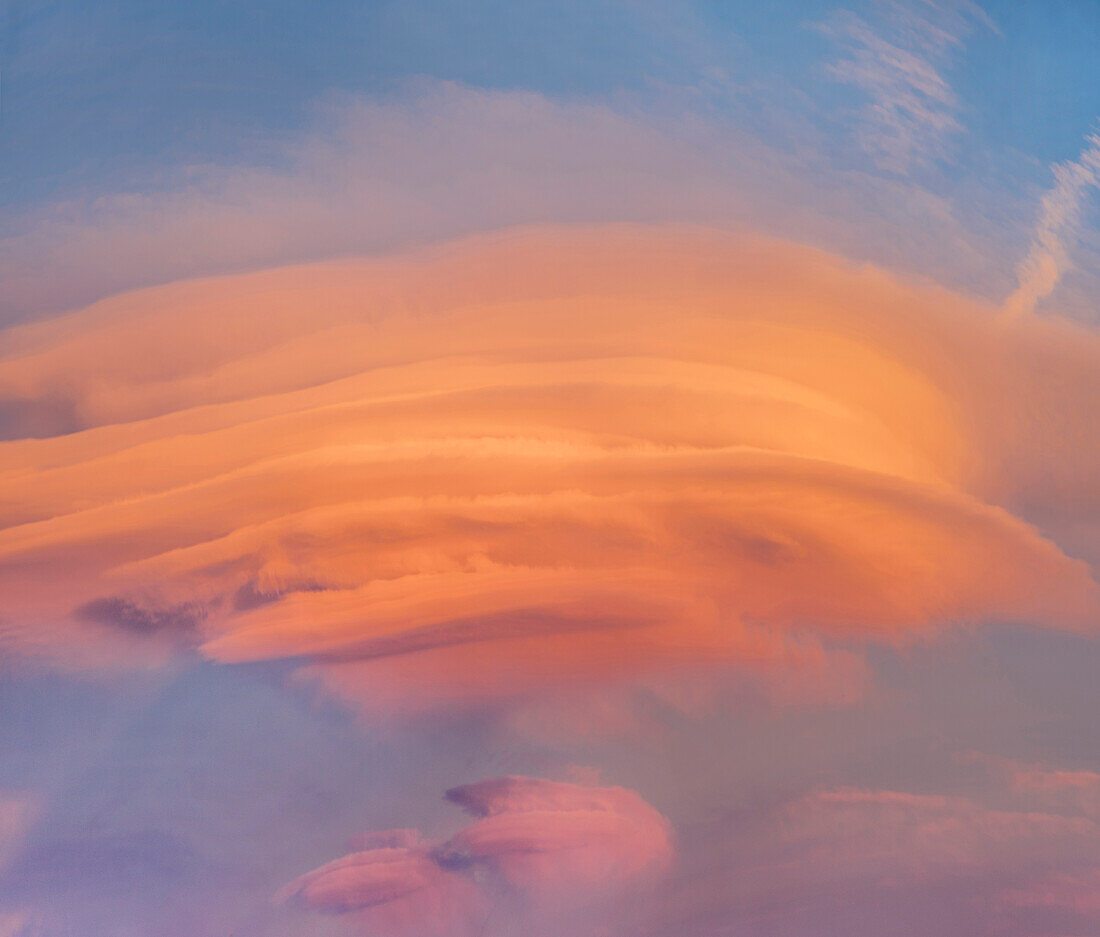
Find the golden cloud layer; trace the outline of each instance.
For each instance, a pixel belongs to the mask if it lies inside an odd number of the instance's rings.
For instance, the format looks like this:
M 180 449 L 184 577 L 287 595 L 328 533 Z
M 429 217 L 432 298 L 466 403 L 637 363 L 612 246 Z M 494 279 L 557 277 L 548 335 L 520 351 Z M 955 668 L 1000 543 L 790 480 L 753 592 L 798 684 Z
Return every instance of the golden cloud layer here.
M 1067 557 L 1052 536 L 1084 555 L 1100 452 L 1091 411 L 1100 373 L 1097 337 L 1056 323 L 999 321 L 994 310 L 934 288 L 913 286 L 798 246 L 700 230 L 624 228 L 511 232 L 393 258 L 313 265 L 160 287 L 110 299 L 65 319 L 7 331 L 0 339 L 0 404 L 10 440 L 0 444 L 0 582 L 6 645 L 79 665 L 146 658 L 155 649 L 188 642 L 219 662 L 304 657 L 337 689 L 378 708 L 498 694 L 716 662 L 763 668 L 825 666 L 810 634 L 896 640 L 952 624 L 1014 621 L 1083 629 L 1096 624 L 1099 593 L 1085 562 Z M 1011 512 L 1019 507 L 1043 525 L 1043 534 Z

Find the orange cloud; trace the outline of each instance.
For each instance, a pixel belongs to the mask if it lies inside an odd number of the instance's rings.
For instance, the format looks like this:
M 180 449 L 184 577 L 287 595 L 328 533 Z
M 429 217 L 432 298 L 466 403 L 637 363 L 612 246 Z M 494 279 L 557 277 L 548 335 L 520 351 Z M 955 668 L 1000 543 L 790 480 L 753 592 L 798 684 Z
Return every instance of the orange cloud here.
M 787 244 L 701 230 L 616 228 L 508 232 L 397 258 L 324 264 L 172 285 L 114 298 L 68 318 L 5 332 L 0 390 L 26 421 L 2 447 L 0 561 L 7 645 L 84 666 L 120 659 L 137 664 L 182 643 L 220 662 L 300 657 L 334 689 L 378 710 L 529 692 L 542 687 L 719 664 L 766 670 L 829 668 L 816 636 L 897 640 L 957 623 L 1016 621 L 1051 627 L 1092 628 L 1099 603 L 1089 568 L 1054 545 L 1061 532 L 1075 550 L 1091 529 L 1088 495 L 1100 453 L 1088 416 L 1100 358 L 1096 336 L 1052 322 L 1000 322 L 994 309 Z M 37 440 L 33 415 L 49 408 L 67 413 L 79 432 Z M 1043 534 L 1010 512 L 1019 504 L 1042 522 Z
M 483 933 L 496 908 L 508 906 L 509 915 L 560 915 L 663 870 L 672 855 L 668 822 L 634 792 L 617 787 L 589 787 L 516 776 L 491 779 L 448 791 L 446 796 L 478 819 L 443 844 L 425 844 L 413 830 L 369 834 L 359 843 L 368 848 L 328 864 L 290 883 L 278 897 L 304 908 L 331 913 L 355 913 L 367 933 L 434 935 Z

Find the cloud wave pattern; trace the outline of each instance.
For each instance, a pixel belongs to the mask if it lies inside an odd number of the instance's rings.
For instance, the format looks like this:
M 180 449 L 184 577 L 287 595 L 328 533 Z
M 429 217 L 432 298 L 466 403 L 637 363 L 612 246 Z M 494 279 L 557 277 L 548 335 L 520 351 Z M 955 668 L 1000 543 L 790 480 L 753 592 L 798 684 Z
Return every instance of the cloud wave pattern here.
M 65 666 L 146 665 L 186 646 L 224 663 L 295 657 L 339 692 L 378 710 L 515 694 L 548 686 L 719 664 L 761 670 L 820 670 L 827 640 L 904 640 L 956 624 L 1005 622 L 1087 630 L 1096 624 L 1097 589 L 1081 545 L 1098 517 L 1083 494 L 1100 458 L 1089 430 L 1100 348 L 1094 337 L 1056 321 L 1007 323 L 984 305 L 783 242 L 699 229 L 620 227 L 513 230 L 392 257 L 329 263 L 178 283 L 119 296 L 62 319 L 8 330 L 0 336 L 0 410 L 7 420 L 0 483 L 0 587 L 5 595 L 3 647 Z M 1024 509 L 1043 523 L 1042 532 L 1014 513 Z

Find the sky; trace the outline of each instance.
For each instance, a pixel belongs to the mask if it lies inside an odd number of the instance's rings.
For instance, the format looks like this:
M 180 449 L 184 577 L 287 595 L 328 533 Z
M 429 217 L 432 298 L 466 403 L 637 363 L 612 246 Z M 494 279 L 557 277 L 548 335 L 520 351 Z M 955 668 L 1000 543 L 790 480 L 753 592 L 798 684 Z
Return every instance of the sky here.
M 605 0 L 167 3 L 10 0 L 0 8 L 0 937 L 1095 937 L 1100 934 L 1100 643 L 1100 309 L 1100 5 L 1092 0 L 665 1 Z

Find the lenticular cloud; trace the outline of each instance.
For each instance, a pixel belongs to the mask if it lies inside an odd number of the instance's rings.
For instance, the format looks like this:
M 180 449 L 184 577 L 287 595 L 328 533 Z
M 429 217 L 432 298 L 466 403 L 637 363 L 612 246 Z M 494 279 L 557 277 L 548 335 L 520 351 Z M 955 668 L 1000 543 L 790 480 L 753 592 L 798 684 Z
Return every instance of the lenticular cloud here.
M 999 322 L 994 309 L 787 244 L 697 230 L 607 228 L 513 232 L 387 259 L 330 263 L 170 285 L 113 298 L 55 322 L 7 331 L 1 349 L 0 585 L 6 597 L 2 636 L 8 649 L 75 667 L 154 660 L 186 646 L 224 663 L 295 657 L 340 693 L 381 711 L 528 692 L 542 687 L 707 665 L 805 670 L 822 666 L 821 638 L 899 640 L 958 624 L 1017 622 L 1046 627 L 1092 628 L 1098 593 L 1085 558 L 1095 517 L 1072 507 L 1100 460 L 1088 430 L 1100 359 L 1096 340 L 1051 322 Z

